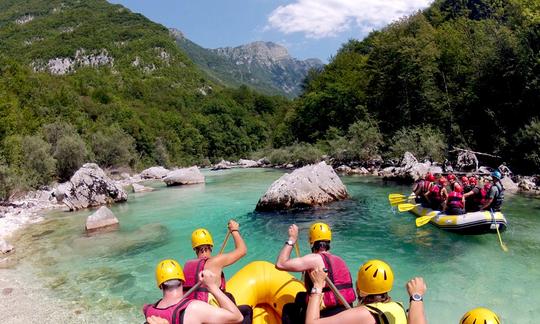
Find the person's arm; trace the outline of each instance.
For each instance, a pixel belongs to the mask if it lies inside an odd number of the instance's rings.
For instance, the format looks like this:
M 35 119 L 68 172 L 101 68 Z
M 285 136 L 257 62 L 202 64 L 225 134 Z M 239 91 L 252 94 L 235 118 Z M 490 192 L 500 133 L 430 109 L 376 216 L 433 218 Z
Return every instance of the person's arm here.
M 199 280 L 203 282 L 203 286 L 206 286 L 208 290 L 216 299 L 220 307 L 216 307 L 204 302 L 199 301 L 195 301 L 190 304 L 186 310 L 184 322 L 189 323 L 238 323 L 243 320 L 243 316 L 234 302 L 230 299 L 219 289 L 220 277 L 217 276 L 212 272 L 208 270 L 203 270 L 199 275 Z
M 424 195 L 425 198 L 428 203 L 431 204 L 430 198 L 429 198 L 431 191 L 431 186 L 430 188 Z
M 427 324 L 427 320 L 425 316 L 424 307 L 424 301 L 411 301 L 409 306 L 408 319 L 407 324 Z M 422 277 L 416 277 L 407 282 L 406 286 L 409 296 L 411 296 L 414 294 L 418 294 L 424 297 L 427 287 Z
M 320 307 L 322 296 L 322 289 L 325 284 L 325 279 L 327 275 L 322 268 L 317 268 L 309 273 L 315 289 L 319 290 L 320 292 L 314 293 L 309 296 L 305 322 L 307 324 L 330 324 L 334 323 L 347 324 L 359 323 L 366 324 L 375 324 L 376 322 L 374 318 L 365 307 L 356 307 L 339 313 L 333 316 L 324 318 L 320 318 Z
M 484 210 L 486 209 L 490 206 L 494 199 L 496 195 L 496 190 L 499 190 L 495 187 L 497 186 L 492 186 L 488 194 L 487 199 L 483 206 L 481 206 L 480 210 Z
M 291 259 L 290 256 L 295 244 L 297 244 L 298 234 L 298 227 L 294 224 L 289 227 L 288 232 L 289 236 L 288 240 L 292 242 L 293 245 L 285 244 L 279 254 L 275 265 L 277 269 L 282 270 L 288 271 L 299 272 L 308 270 L 313 269 L 319 266 L 324 266 L 324 264 L 321 257 L 317 255 L 313 254 L 308 254 L 304 256 Z
M 230 220 L 228 224 L 228 228 L 230 233 L 234 240 L 235 245 L 235 249 L 233 251 L 219 255 L 217 255 L 209 259 L 205 268 L 217 273 L 221 272 L 223 268 L 234 263 L 247 254 L 247 247 L 243 239 L 240 234 L 239 229 L 239 225 L 235 220 Z

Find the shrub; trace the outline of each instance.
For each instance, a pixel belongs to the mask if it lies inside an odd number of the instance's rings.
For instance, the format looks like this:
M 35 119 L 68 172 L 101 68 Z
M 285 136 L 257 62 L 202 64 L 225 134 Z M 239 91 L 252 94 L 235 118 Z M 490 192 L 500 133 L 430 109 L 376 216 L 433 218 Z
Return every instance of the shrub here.
M 8 166 L 2 161 L 0 161 L 0 202 L 4 201 L 8 199 L 13 187 L 13 180 L 12 173 Z
M 66 181 L 81 167 L 88 157 L 88 151 L 85 143 L 77 133 L 73 135 L 62 136 L 56 143 L 56 147 L 53 155 L 57 162 L 57 175 L 61 181 Z
M 25 136 L 22 140 L 22 147 L 21 147 L 23 155 L 22 167 L 27 176 L 28 185 L 33 188 L 40 186 L 49 184 L 54 179 L 56 168 L 56 159 L 50 155 L 51 145 L 43 140 L 40 136 L 35 135 L 33 136 Z
M 95 162 L 102 167 L 108 167 L 129 166 L 134 164 L 136 158 L 135 153 L 134 140 L 131 136 L 127 134 L 121 129 L 117 127 L 109 127 L 98 131 L 90 135 L 90 142 Z
M 438 161 L 443 161 L 445 158 L 445 150 L 447 146 L 444 135 L 437 129 L 425 126 L 414 127 L 416 128 L 408 127 L 403 128 L 397 131 L 392 138 L 392 142 L 390 145 L 390 155 L 394 158 L 401 158 L 406 151 L 411 152 L 414 156 L 420 160 L 426 159 L 430 159 Z
M 518 131 L 515 137 L 516 145 L 515 152 L 516 152 L 515 156 L 519 157 L 516 163 L 528 173 L 536 173 L 540 168 L 540 121 L 535 119 Z

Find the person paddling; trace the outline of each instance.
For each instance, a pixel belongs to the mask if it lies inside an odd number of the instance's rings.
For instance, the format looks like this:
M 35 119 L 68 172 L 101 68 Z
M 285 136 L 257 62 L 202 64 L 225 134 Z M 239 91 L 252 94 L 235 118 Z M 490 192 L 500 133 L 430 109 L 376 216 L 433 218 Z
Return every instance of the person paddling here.
M 324 286 L 327 275 L 321 267 L 310 272 L 310 276 L 317 291 L 311 293 L 306 316 L 306 324 L 328 324 L 332 323 L 349 324 L 378 324 L 382 323 L 395 324 L 427 324 L 424 310 L 423 297 L 427 289 L 423 279 L 418 277 L 410 280 L 406 285 L 410 298 L 410 306 L 408 315 L 400 302 L 394 302 L 388 294 L 392 289 L 394 277 L 393 272 L 388 264 L 380 260 L 370 260 L 362 265 L 358 271 L 356 287 L 359 304 L 355 307 L 347 310 L 331 317 L 321 318 L 318 305 L 321 299 L 321 295 L 317 290 Z
M 235 249 L 230 252 L 212 256 L 212 252 L 214 244 L 213 239 L 209 231 L 203 228 L 196 229 L 191 236 L 192 247 L 197 257 L 198 258 L 187 261 L 184 267 L 186 278 L 184 289 L 186 291 L 193 287 L 197 283 L 200 272 L 207 270 L 220 275 L 221 279 L 220 288 L 234 302 L 235 300 L 232 294 L 226 292 L 226 280 L 223 272 L 223 268 L 236 262 L 247 254 L 247 249 L 246 245 L 239 232 L 239 224 L 233 220 L 228 221 L 228 230 L 234 239 Z M 199 300 L 210 303 L 215 303 L 213 298 L 205 288 L 197 288 L 190 298 Z M 252 319 L 252 309 L 247 305 L 240 305 L 239 308 L 244 316 L 244 323 L 251 323 Z
M 438 179 L 438 183 L 433 185 L 429 191 L 424 195 L 429 204 L 430 207 L 435 210 L 444 210 L 444 204 L 448 195 L 446 187 L 447 182 L 446 177 L 442 176 Z
M 500 211 L 504 200 L 504 192 L 505 190 L 501 182 L 502 177 L 501 173 L 497 170 L 496 170 L 491 173 L 493 184 L 490 189 L 487 195 L 487 199 L 485 203 L 481 206 L 480 210 L 496 211 Z
M 428 203 L 425 197 L 425 194 L 428 193 L 432 186 L 434 181 L 435 181 L 435 178 L 432 173 L 428 172 L 423 179 L 418 180 L 414 185 L 412 191 L 416 197 L 415 198 L 415 203 L 419 203 L 423 205 L 421 206 L 428 207 Z
M 199 274 L 198 281 L 201 281 L 203 287 L 213 294 L 217 302 L 218 306 L 212 306 L 207 303 L 197 300 L 188 298 L 184 298 L 183 287 L 185 280 L 184 272 L 178 262 L 171 259 L 161 261 L 157 266 L 155 271 L 157 287 L 163 291 L 163 297 L 154 304 L 147 304 L 143 306 L 143 312 L 147 322 L 151 324 L 164 323 L 176 324 L 187 323 L 191 324 L 206 323 L 237 323 L 241 321 L 243 317 L 236 305 L 219 289 L 219 277 L 209 270 L 204 270 Z
M 465 213 L 465 200 L 462 187 L 459 183 L 455 183 L 453 187 L 454 189 L 448 195 L 446 203 L 446 215 L 461 215 Z
M 290 226 L 288 230 L 289 238 L 286 242 L 279 255 L 276 264 L 276 268 L 280 270 L 298 272 L 309 271 L 318 268 L 326 268 L 330 279 L 344 297 L 347 303 L 352 304 L 356 298 L 350 273 L 343 259 L 329 252 L 332 238 L 332 233 L 329 226 L 324 223 L 315 223 L 310 227 L 309 236 L 309 242 L 311 246 L 312 253 L 296 258 L 290 258 L 291 252 L 298 239 L 298 227 L 294 224 Z M 295 303 L 291 303 L 284 305 L 282 313 L 282 323 L 304 323 L 307 301 L 310 298 L 303 292 L 296 295 Z M 347 309 L 339 301 L 329 287 L 324 286 L 319 288 L 322 295 L 323 310 L 321 312 L 321 316 L 331 316 Z M 308 274 L 305 274 L 305 287 L 309 293 L 314 286 Z

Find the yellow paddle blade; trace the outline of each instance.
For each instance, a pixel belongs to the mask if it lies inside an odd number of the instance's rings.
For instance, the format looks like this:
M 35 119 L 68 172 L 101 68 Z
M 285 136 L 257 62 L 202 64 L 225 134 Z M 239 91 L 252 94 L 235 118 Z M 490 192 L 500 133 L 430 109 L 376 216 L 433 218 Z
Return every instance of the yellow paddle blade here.
M 390 205 L 392 206 L 396 206 L 400 204 L 406 203 L 409 201 L 402 199 L 400 200 L 394 200 L 390 201 Z
M 435 212 L 432 212 L 425 216 L 418 217 L 415 221 L 417 227 L 420 227 L 430 222 L 430 220 L 437 216 Z
M 496 230 L 498 235 L 499 241 L 501 247 L 504 252 L 508 252 L 508 248 L 507 248 L 506 244 L 503 243 L 499 229 L 499 224 L 496 224 Z
M 418 205 L 414 204 L 408 203 L 398 204 L 398 210 L 401 212 L 409 211 L 413 209 Z
M 388 195 L 388 199 L 399 198 L 406 198 L 406 196 L 402 194 L 394 193 Z

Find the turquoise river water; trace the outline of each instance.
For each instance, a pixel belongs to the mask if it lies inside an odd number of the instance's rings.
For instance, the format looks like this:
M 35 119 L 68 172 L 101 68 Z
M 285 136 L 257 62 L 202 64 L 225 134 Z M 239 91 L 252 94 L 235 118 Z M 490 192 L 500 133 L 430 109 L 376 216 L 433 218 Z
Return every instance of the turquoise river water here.
M 85 218 L 93 211 L 50 213 L 44 222 L 30 226 L 18 233 L 19 268 L 31 271 L 43 282 L 54 297 L 80 306 L 103 317 L 95 317 L 93 322 L 142 323 L 140 309 L 143 303 L 157 301 L 161 292 L 155 287 L 154 266 L 163 258 L 175 258 L 182 263 L 194 256 L 190 243 L 190 234 L 196 227 L 207 227 L 212 233 L 217 247 L 225 239 L 227 219 L 234 218 L 241 224 L 241 232 L 248 246 L 248 255 L 224 271 L 228 277 L 252 260 L 266 260 L 274 262 L 287 237 L 287 227 L 294 222 L 301 228 L 301 253 L 308 253 L 307 229 L 312 222 L 321 220 L 331 225 L 333 232 L 332 251 L 345 259 L 354 278 L 359 265 L 371 258 L 382 258 L 393 267 L 396 278 L 392 295 L 394 299 L 408 301 L 404 285 L 412 276 L 423 276 L 429 285 L 425 301 L 429 323 L 457 323 L 462 314 L 473 307 L 484 306 L 495 310 L 505 323 L 537 323 L 540 307 L 540 200 L 518 197 L 508 197 L 504 210 L 509 222 L 509 228 L 502 236 L 509 249 L 507 254 L 500 249 L 496 235 L 465 236 L 444 232 L 430 225 L 416 229 L 411 213 L 394 213 L 388 205 L 387 194 L 394 192 L 407 192 L 408 188 L 384 183 L 377 177 L 342 177 L 353 199 L 313 210 L 290 213 L 253 213 L 257 200 L 284 171 L 264 169 L 205 171 L 207 184 L 167 188 L 160 182 L 150 183 L 157 191 L 140 194 L 130 194 L 129 202 L 111 207 L 122 224 L 117 232 L 88 237 L 84 233 Z M 234 247 L 231 239 L 227 249 Z

